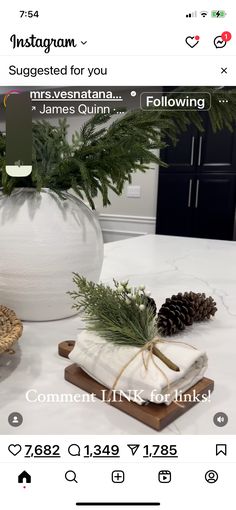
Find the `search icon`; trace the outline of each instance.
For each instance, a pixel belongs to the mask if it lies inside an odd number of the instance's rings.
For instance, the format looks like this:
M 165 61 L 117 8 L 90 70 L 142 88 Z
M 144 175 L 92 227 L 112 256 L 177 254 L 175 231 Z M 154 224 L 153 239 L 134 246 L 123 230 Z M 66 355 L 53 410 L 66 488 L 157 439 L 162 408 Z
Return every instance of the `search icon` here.
M 65 474 L 65 479 L 70 482 L 74 482 L 73 481 L 77 483 L 79 482 L 76 479 L 76 475 L 75 471 L 71 470 L 68 470 Z
M 78 444 L 71 444 L 68 448 L 68 453 L 72 456 L 80 456 L 80 448 Z

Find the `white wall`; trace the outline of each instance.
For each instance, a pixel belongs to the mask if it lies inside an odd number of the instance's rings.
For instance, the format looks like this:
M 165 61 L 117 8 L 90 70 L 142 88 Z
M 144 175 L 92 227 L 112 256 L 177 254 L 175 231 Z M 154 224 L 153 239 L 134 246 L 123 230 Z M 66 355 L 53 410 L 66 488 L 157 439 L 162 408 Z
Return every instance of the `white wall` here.
M 111 205 L 105 208 L 102 205 L 101 198 L 96 199 L 96 207 L 98 211 L 105 241 L 118 240 L 137 235 L 143 235 L 149 233 L 155 233 L 156 200 L 157 192 L 158 169 L 152 167 L 148 172 L 144 174 L 140 172 L 135 173 L 132 179 L 132 184 L 140 186 L 141 194 L 140 198 L 131 198 L 126 195 L 127 186 L 126 184 L 122 195 L 118 196 L 113 192 L 109 193 Z

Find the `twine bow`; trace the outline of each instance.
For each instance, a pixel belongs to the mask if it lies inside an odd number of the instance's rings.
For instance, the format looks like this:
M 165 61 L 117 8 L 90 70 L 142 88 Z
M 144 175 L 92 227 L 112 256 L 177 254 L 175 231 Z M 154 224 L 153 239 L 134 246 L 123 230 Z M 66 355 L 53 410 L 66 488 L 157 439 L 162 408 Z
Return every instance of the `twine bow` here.
M 117 376 L 108 394 L 108 402 L 110 402 L 111 396 L 117 385 L 121 377 L 130 364 L 142 353 L 143 364 L 147 372 L 148 367 L 150 360 L 151 360 L 155 366 L 163 376 L 166 380 L 167 384 L 167 390 L 170 386 L 170 383 L 168 377 L 165 373 L 157 364 L 155 360 L 155 357 L 159 358 L 165 365 L 172 370 L 179 372 L 180 368 L 173 362 L 163 354 L 161 350 L 158 350 L 157 343 L 172 343 L 172 341 L 164 340 L 158 337 L 154 337 L 153 339 L 145 343 L 123 366 Z M 183 342 L 173 342 L 180 344 L 185 345 L 191 348 L 196 349 L 195 347 L 187 343 Z M 145 351 L 149 351 L 147 358 L 145 360 L 144 354 Z

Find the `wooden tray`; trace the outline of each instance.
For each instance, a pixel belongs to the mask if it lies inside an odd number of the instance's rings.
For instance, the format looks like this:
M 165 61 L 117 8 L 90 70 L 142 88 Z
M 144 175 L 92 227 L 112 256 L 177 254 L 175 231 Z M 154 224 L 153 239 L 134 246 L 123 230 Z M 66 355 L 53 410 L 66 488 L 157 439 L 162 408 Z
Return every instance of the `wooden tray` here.
M 147 425 L 158 431 L 163 429 L 177 418 L 182 415 L 198 403 L 194 401 L 188 402 L 181 402 L 181 407 L 177 404 L 173 402 L 168 406 L 161 404 L 150 403 L 146 405 L 139 405 L 122 397 L 120 402 L 110 402 L 109 404 L 137 419 Z M 90 393 L 94 393 L 98 399 L 103 399 L 103 395 L 102 390 L 106 390 L 106 396 L 109 390 L 107 388 L 96 381 L 87 374 L 76 364 L 72 364 L 65 369 L 65 379 L 76 386 Z M 189 389 L 185 394 L 193 396 L 196 395 L 201 396 L 208 393 L 209 389 L 212 392 L 214 388 L 214 381 L 205 377 Z M 59 355 L 67 358 L 74 346 L 75 341 L 69 340 L 60 343 L 58 349 Z

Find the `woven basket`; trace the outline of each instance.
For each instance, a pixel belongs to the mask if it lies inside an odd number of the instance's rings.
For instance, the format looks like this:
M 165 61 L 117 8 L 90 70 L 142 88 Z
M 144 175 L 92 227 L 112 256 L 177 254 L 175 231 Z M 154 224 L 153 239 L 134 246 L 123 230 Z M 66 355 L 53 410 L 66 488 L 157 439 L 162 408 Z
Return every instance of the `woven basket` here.
M 15 342 L 20 338 L 22 334 L 23 328 L 22 322 L 18 319 L 14 311 L 4 306 L 0 305 L 0 354 L 5 351 L 10 350 Z

